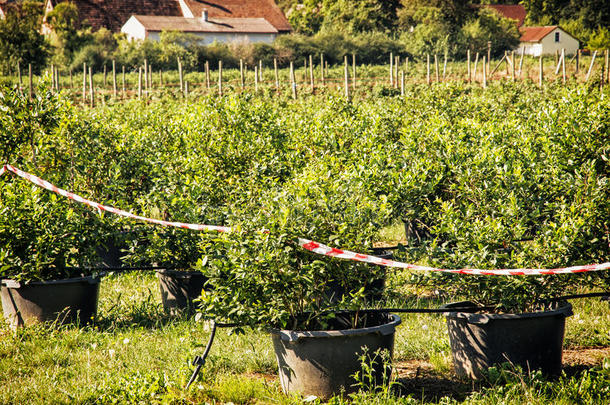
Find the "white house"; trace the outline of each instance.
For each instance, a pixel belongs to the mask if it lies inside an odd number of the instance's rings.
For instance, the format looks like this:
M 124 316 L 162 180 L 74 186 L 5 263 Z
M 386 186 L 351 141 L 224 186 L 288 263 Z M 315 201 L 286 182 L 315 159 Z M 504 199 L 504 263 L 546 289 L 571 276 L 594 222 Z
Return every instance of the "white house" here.
M 538 27 L 521 27 L 521 33 L 522 35 L 520 39 L 519 52 L 523 52 L 528 55 L 535 56 L 555 54 L 558 51 L 565 49 L 566 54 L 575 54 L 579 48 L 579 41 L 558 26 L 540 26 Z
M 272 43 L 279 31 L 264 18 L 219 18 L 209 19 L 205 11 L 200 18 L 134 15 L 130 17 L 120 30 L 126 35 L 129 40 L 137 39 L 141 40 L 146 39 L 158 41 L 162 31 L 178 31 L 195 35 L 201 38 L 200 43 L 206 45 L 216 42 L 248 42 L 252 43 L 261 42 Z

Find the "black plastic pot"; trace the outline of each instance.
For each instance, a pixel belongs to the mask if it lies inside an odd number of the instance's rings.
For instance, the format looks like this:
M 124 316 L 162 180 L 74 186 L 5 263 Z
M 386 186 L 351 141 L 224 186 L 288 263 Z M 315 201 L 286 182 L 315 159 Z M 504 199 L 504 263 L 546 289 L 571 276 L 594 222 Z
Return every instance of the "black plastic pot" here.
M 462 377 L 480 378 L 489 367 L 507 362 L 521 366 L 524 371 L 539 370 L 548 375 L 556 375 L 561 372 L 562 362 L 562 350 L 565 326 L 565 318 L 572 315 L 572 306 L 568 303 L 563 303 L 554 310 L 516 314 L 489 314 L 458 312 L 451 312 L 446 314 L 450 342 L 456 374 Z M 444 308 L 463 307 L 474 304 L 467 302 L 447 304 Z
M 384 365 L 379 355 L 375 356 L 374 352 L 388 350 L 391 359 L 393 351 L 395 329 L 401 322 L 400 316 L 391 314 L 375 314 L 381 325 L 357 329 L 314 331 L 271 330 L 271 334 L 276 357 L 278 362 L 281 385 L 285 393 L 299 393 L 306 396 L 313 395 L 322 399 L 327 399 L 342 392 L 348 393 L 357 390 L 357 382 L 354 378 L 355 373 L 361 371 L 362 365 L 360 359 L 364 347 L 368 348 L 368 354 L 372 361 L 374 378 L 378 384 L 382 384 L 384 375 L 389 380 L 391 369 L 387 364 Z
M 186 314 L 191 315 L 195 313 L 197 306 L 193 301 L 200 297 L 205 283 L 207 279 L 201 272 L 193 271 L 157 270 L 163 306 L 165 312 L 171 315 L 175 315 Z
M 100 279 L 95 277 L 82 277 L 23 284 L 14 280 L 2 279 L 0 293 L 4 315 L 9 321 L 12 327 L 30 325 L 39 322 L 56 321 L 62 324 L 76 322 L 83 324 L 91 322 L 96 317 Z

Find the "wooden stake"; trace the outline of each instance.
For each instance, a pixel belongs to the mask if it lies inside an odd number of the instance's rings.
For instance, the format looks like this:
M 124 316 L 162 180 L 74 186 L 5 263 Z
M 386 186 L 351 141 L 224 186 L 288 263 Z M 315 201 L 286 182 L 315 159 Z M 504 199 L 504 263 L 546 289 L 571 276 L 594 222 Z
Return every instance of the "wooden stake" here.
M 355 53 L 353 54 L 352 55 L 352 86 L 355 91 L 357 83 L 356 80 L 356 57 Z
M 442 79 L 445 80 L 446 76 L 447 62 L 447 53 L 444 54 L 444 59 L 442 75 Z
M 33 78 L 32 67 L 31 63 L 29 64 L 28 65 L 28 77 L 29 83 L 28 96 L 30 100 L 32 99 L 33 95 Z
M 605 81 L 606 85 L 609 81 L 610 83 L 610 50 L 607 49 L 605 52 L 605 69 L 606 77 Z
M 314 90 L 314 82 L 313 63 L 313 58 L 311 54 L 309 56 L 309 65 L 310 81 L 310 85 L 311 91 L 313 94 Z
M 117 97 L 117 89 L 116 70 L 116 61 L 114 60 L 112 60 L 112 64 L 113 80 L 113 93 L 115 100 Z
M 511 80 L 514 81 L 515 81 L 516 76 L 515 74 L 516 70 L 515 61 L 515 52 L 513 51 L 512 50 L 511 55 L 512 62 L 511 65 L 512 69 L 511 70 Z
M 519 63 L 518 73 L 519 77 L 522 77 L 522 68 L 524 56 L 524 51 L 525 47 L 522 47 L 521 49 L 521 53 Z
M 240 80 L 241 88 L 243 89 L 245 85 L 244 72 L 244 68 L 243 59 L 240 59 Z
M 563 51 L 564 51 L 562 48 L 562 52 L 561 55 L 558 59 L 558 61 L 556 65 L 555 75 L 557 75 L 558 74 L 561 67 L 564 54 Z
M 590 66 L 587 73 L 585 80 L 585 82 L 588 82 L 590 76 L 592 71 L 597 53 L 597 49 L 596 51 L 594 51 L 591 61 Z
M 22 77 L 21 72 L 20 63 L 21 62 L 17 61 L 17 71 L 18 75 L 19 91 L 21 94 L 22 90 Z
M 394 85 L 393 81 L 393 75 L 394 77 L 393 70 L 393 63 L 394 59 L 392 51 L 390 54 L 390 86 L 394 87 L 392 86 Z
M 483 82 L 482 84 L 483 88 L 486 88 L 487 84 L 487 79 L 486 66 L 487 66 L 486 62 L 486 58 L 487 57 L 483 56 Z
M 475 59 L 473 69 L 473 81 L 476 82 L 477 71 L 477 67 L 479 58 L 479 53 L 477 52 L 475 56 Z
M 275 83 L 276 91 L 279 91 L 279 80 L 278 67 L 277 60 L 278 59 L 274 58 L 274 71 Z
M 125 99 L 126 97 L 126 78 L 125 67 L 126 66 L 122 65 L 122 98 Z
M 88 67 L 89 79 L 90 99 L 90 104 L 91 108 L 95 107 L 95 94 L 93 84 L 92 71 L 91 67 Z
M 218 65 L 218 92 L 221 97 L 223 93 L 222 84 L 222 62 L 223 61 L 219 60 Z
M 579 71 L 579 63 L 580 59 L 581 51 L 579 48 L 576 53 L 576 58 L 575 63 L 576 65 L 575 70 L 575 74 L 578 75 Z
M 177 61 L 179 74 L 179 78 L 180 92 L 182 92 L 184 88 L 184 85 L 183 72 L 181 60 L 178 57 Z
M 259 74 L 258 66 L 255 65 L 254 67 L 254 71 L 255 87 L 255 92 L 258 92 L 258 86 L 259 78 L 258 74 Z
M 324 65 L 324 55 L 322 52 L 320 55 L 320 63 L 321 81 L 323 87 L 325 84 Z
M 348 100 L 350 95 L 349 90 L 349 82 L 348 63 L 348 58 L 346 54 L 344 57 L 344 86 L 345 96 Z
M 87 76 L 87 70 L 86 63 L 83 63 L 83 83 L 82 92 L 83 104 L 86 104 L 86 96 Z
M 138 72 L 139 70 L 138 83 L 138 91 L 137 96 L 138 94 L 138 100 L 141 100 L 142 96 L 142 68 L 140 65 Z M 181 92 L 182 90 L 182 85 L 181 87 Z
M 437 84 L 440 80 L 439 69 L 439 65 L 438 58 L 437 54 L 434 55 L 435 71 L 435 77 Z
M 501 59 L 492 71 L 491 70 L 490 77 L 497 71 L 497 70 L 501 65 L 502 63 L 506 61 L 507 58 L 506 51 L 504 55 Z M 508 63 L 507 61 L 506 63 Z
M 259 67 L 258 71 L 259 77 L 259 81 L 262 85 L 263 81 L 263 69 L 262 60 L 259 60 Z
M 209 65 L 209 61 L 206 61 L 205 64 L 206 85 L 206 87 L 209 91 L 210 87 L 210 74 Z
M 188 100 L 189 92 L 189 85 L 188 81 L 185 81 L 184 92 L 185 101 L 187 98 Z
M 104 62 L 103 69 L 103 84 L 105 88 L 107 84 L 107 67 L 105 63 Z
M 297 87 L 294 70 L 294 65 L 292 61 L 290 63 L 290 82 L 292 93 L 293 100 L 297 98 Z
M 564 86 L 566 83 L 566 75 L 565 56 L 565 49 L 562 48 L 561 54 L 562 66 L 562 79 Z
M 471 68 L 471 58 L 470 49 L 468 49 L 467 52 L 467 77 L 468 83 L 471 83 L 472 81 Z
M 426 54 L 427 61 L 426 64 L 427 79 L 427 83 L 429 86 L 431 82 L 430 75 L 430 55 L 428 54 Z
M 539 85 L 542 89 L 544 77 L 543 68 L 543 59 L 542 54 L 540 54 L 539 59 Z
M 401 87 L 401 96 L 403 96 L 404 98 L 405 92 L 405 76 L 404 71 L 401 70 L 400 73 Z
M 398 70 L 400 63 L 400 56 L 396 56 L 395 58 L 394 69 L 394 80 L 395 88 L 398 88 L 399 85 L 398 80 Z

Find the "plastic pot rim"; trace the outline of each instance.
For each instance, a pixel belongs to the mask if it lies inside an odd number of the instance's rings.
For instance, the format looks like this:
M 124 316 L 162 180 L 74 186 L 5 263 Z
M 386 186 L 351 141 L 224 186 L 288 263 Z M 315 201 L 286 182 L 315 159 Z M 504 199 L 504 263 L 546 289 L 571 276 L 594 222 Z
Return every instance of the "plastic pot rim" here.
M 389 314 L 390 318 L 390 321 L 381 325 L 362 328 L 337 330 L 313 331 L 305 331 L 283 330 L 272 328 L 268 329 L 272 336 L 273 335 L 279 336 L 280 339 L 284 341 L 297 341 L 301 339 L 314 338 L 329 338 L 351 336 L 357 336 L 375 333 L 385 336 L 395 333 L 396 327 L 401 324 L 402 320 L 397 314 Z
M 43 280 L 22 282 L 12 279 L 1 279 L 0 284 L 4 287 L 13 289 L 17 289 L 29 286 L 57 285 L 66 284 L 80 283 L 91 284 L 99 284 L 101 280 L 101 276 L 85 276 L 83 277 L 79 277 L 60 279 Z
M 540 311 L 521 313 L 492 314 L 482 313 L 460 312 L 449 312 L 444 314 L 447 319 L 460 319 L 464 320 L 468 323 L 475 324 L 485 324 L 497 320 L 518 320 L 534 318 L 558 316 L 565 317 L 573 316 L 572 305 L 568 302 L 561 302 L 557 309 Z M 441 308 L 446 309 L 450 309 L 454 306 L 459 306 L 464 307 L 471 304 L 474 306 L 470 301 L 445 304 Z

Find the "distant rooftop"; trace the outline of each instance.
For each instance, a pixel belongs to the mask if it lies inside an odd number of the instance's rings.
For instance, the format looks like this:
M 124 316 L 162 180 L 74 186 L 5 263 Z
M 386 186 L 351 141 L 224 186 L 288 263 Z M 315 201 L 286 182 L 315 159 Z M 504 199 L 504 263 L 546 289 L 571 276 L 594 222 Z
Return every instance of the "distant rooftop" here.
M 520 27 L 524 24 L 525 19 L 527 15 L 526 8 L 522 5 L 484 5 L 483 7 L 487 8 L 492 9 L 504 17 L 510 19 L 517 20 L 517 26 Z
M 277 34 L 279 31 L 264 18 L 211 18 L 205 19 L 200 17 L 194 18 L 163 16 L 136 15 L 132 16 L 138 21 L 149 31 L 178 31 L 195 33 L 196 32 L 233 33 L 272 33 Z
M 558 27 L 556 24 L 552 26 L 546 26 L 526 27 L 522 27 L 520 31 L 522 35 L 520 39 L 521 42 L 539 42 Z

